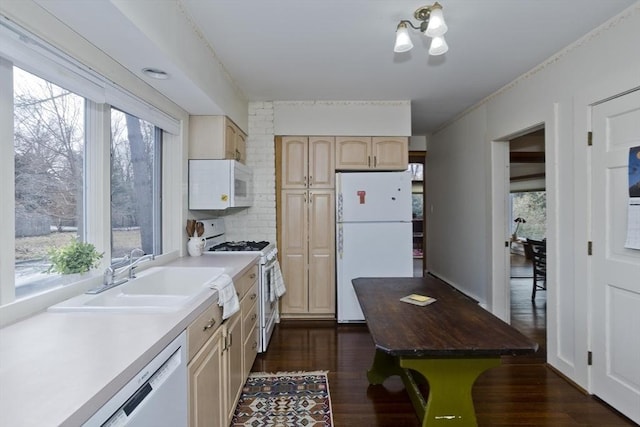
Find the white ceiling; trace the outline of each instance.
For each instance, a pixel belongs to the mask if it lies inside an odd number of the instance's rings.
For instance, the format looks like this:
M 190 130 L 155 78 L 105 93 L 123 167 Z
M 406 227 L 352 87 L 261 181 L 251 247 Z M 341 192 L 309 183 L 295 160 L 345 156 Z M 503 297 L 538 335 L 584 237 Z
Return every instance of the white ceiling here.
M 428 134 L 469 107 L 537 65 L 638 0 L 440 0 L 449 29 L 446 37 L 450 50 L 443 56 L 429 58 L 427 39 L 416 32 L 411 33 L 415 48 L 406 54 L 393 53 L 396 24 L 402 19 L 412 19 L 414 10 L 429 3 L 422 0 L 154 0 L 159 1 L 177 1 L 207 40 L 213 51 L 236 85 L 249 101 L 278 100 L 411 100 L 413 135 Z M 166 67 L 173 79 L 159 83 L 149 82 L 189 112 L 195 114 L 220 114 L 217 101 L 196 88 L 173 58 L 163 57 L 167 51 L 149 41 L 133 22 L 127 19 L 107 0 L 84 2 L 64 0 L 36 0 L 97 46 L 138 75 L 141 68 L 149 65 Z M 152 10 L 155 1 L 145 0 Z

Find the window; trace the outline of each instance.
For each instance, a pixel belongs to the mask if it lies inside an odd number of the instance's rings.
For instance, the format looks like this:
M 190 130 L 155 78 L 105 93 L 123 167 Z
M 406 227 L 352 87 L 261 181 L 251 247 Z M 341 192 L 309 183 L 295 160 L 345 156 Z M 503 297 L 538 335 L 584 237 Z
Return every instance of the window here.
M 161 251 L 159 235 L 160 229 L 159 207 L 160 203 L 160 154 L 162 131 L 150 123 L 112 107 L 111 112 L 111 252 L 113 264 L 118 262 L 136 248 L 140 248 L 147 254 L 157 254 Z
M 97 284 L 101 279 L 101 269 L 138 246 L 148 253 L 171 258 L 182 245 L 181 233 L 161 225 L 161 211 L 165 213 L 167 221 L 174 223 L 181 218 L 181 180 L 167 180 L 160 174 L 165 169 L 170 175 L 183 176 L 181 121 L 134 95 L 70 56 L 7 20 L 0 22 L 0 148 L 3 154 L 0 158 L 0 212 L 6 223 L 0 233 L 0 326 L 34 313 Z M 102 256 L 99 268 L 82 277 L 50 271 L 50 249 L 68 244 L 72 238 L 93 245 Z M 172 107 L 159 93 L 148 97 L 184 119 L 183 111 Z M 162 179 L 170 204 L 162 206 Z M 129 85 L 130 75 L 126 72 L 121 80 Z M 168 150 L 167 160 L 163 165 L 162 152 Z M 162 230 L 169 235 L 163 243 Z M 167 246 L 172 254 L 163 254 Z M 91 47 L 83 53 L 93 52 Z
M 530 192 L 523 192 L 511 193 L 512 215 L 513 222 L 512 225 L 512 233 L 518 237 L 539 240 L 546 238 L 546 191 L 532 191 Z
M 73 239 L 84 241 L 83 225 L 84 197 L 83 189 L 85 136 L 84 125 L 85 102 L 84 98 L 17 67 L 13 67 L 14 109 L 15 239 L 15 297 L 19 298 L 60 285 L 59 275 L 47 273 L 51 265 L 48 254 L 51 249 L 63 246 Z

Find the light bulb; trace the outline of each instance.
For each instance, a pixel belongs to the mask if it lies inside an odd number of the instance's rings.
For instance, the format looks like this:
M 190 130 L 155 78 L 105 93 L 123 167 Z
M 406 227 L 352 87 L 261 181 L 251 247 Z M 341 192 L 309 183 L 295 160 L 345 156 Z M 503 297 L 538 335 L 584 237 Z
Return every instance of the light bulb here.
M 413 48 L 413 44 L 410 38 L 406 24 L 402 21 L 398 26 L 396 34 L 396 39 L 394 48 L 394 52 L 399 53 L 405 52 L 410 50 Z
M 438 4 L 438 8 L 434 6 L 430 12 L 429 20 L 427 28 L 425 31 L 425 34 L 430 37 L 435 37 L 444 35 L 448 29 L 443 16 L 442 8 Z
M 447 52 L 448 50 L 448 46 L 443 36 L 433 37 L 429 50 L 429 54 L 434 56 L 441 55 Z

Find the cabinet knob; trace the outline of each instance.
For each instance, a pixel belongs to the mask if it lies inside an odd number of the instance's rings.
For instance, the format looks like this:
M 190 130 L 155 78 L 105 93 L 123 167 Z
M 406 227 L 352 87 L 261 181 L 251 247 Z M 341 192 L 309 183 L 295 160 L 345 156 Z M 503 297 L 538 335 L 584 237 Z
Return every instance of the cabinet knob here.
M 257 294 L 255 293 L 253 293 L 250 298 L 251 300 L 255 300 L 257 296 Z
M 249 279 L 255 279 L 256 277 L 256 273 L 251 273 L 249 277 L 251 278 Z
M 257 315 L 258 314 L 254 313 L 251 318 L 251 320 L 252 322 L 256 320 L 257 319 Z
M 210 319 L 208 323 L 203 327 L 203 331 L 207 331 L 207 330 L 212 328 L 216 323 L 216 321 L 213 317 L 212 319 Z

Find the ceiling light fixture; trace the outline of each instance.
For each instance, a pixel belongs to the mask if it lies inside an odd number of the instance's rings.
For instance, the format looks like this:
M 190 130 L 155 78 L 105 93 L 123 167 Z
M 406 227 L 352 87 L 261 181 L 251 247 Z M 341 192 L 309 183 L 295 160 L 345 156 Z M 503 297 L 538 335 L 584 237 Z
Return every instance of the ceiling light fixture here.
M 408 30 L 408 26 L 423 33 L 427 37 L 432 38 L 429 50 L 429 55 L 442 55 L 448 51 L 448 46 L 443 36 L 447 32 L 448 28 L 443 17 L 442 7 L 437 1 L 433 5 L 420 7 L 414 13 L 415 19 L 421 21 L 418 26 L 414 25 L 410 20 L 401 20 L 397 27 L 396 34 L 396 39 L 394 48 L 394 52 L 398 53 L 407 52 L 413 48 L 413 44 L 410 38 Z
M 169 78 L 169 74 L 166 72 L 160 69 L 152 68 L 145 68 L 141 71 L 147 76 L 155 79 L 164 80 Z

